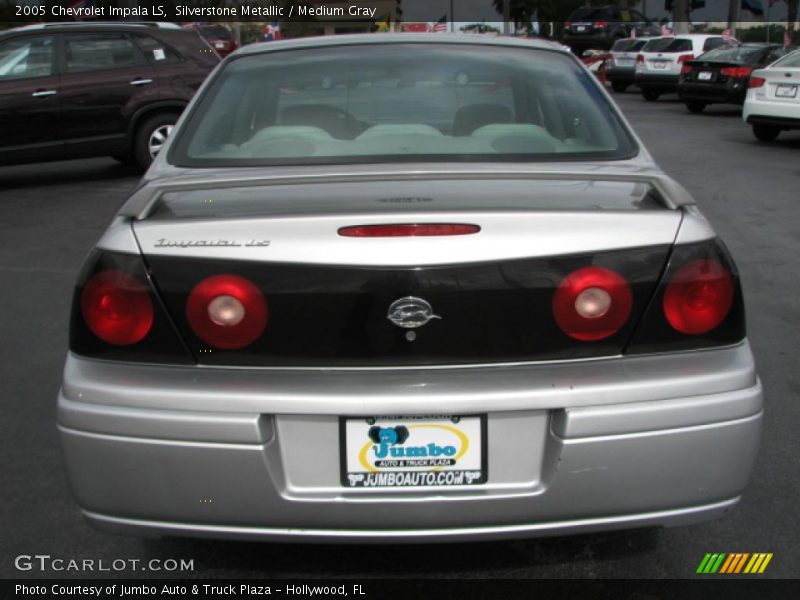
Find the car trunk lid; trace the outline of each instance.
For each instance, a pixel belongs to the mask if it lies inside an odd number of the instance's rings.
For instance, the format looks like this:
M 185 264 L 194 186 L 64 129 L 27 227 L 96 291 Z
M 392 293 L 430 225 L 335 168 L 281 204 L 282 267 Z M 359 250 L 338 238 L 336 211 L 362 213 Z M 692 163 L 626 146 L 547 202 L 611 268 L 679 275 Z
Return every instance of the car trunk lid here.
M 800 68 L 773 68 L 757 72 L 758 75 L 766 79 L 766 97 L 773 101 L 780 102 L 795 103 L 800 104 Z
M 695 83 L 726 83 L 730 78 L 737 79 L 744 79 L 750 76 L 752 72 L 752 66 L 740 61 L 711 61 L 695 60 L 693 61 L 686 61 L 685 65 L 691 68 L 690 72 L 684 73 L 685 80 Z
M 681 220 L 681 211 L 666 208 L 654 188 L 642 182 L 538 180 L 448 180 L 436 181 L 396 181 L 240 187 L 166 192 L 148 217 L 132 225 L 154 284 L 189 349 L 201 364 L 267 366 L 377 366 L 461 364 L 546 360 L 615 355 L 621 353 L 661 274 Z M 246 348 L 224 350 L 212 347 L 195 332 L 187 317 L 187 301 L 198 283 L 222 273 L 248 279 L 265 295 L 270 315 L 264 335 Z M 619 331 L 604 339 L 587 343 L 569 338 L 553 320 L 553 292 L 566 275 L 588 265 L 620 272 L 630 286 L 634 299 L 630 317 Z M 353 237 L 341 235 L 341 228 L 412 224 L 477 225 L 464 235 Z M 391 306 L 406 298 L 423 299 L 431 311 L 424 326 L 408 328 L 391 320 Z

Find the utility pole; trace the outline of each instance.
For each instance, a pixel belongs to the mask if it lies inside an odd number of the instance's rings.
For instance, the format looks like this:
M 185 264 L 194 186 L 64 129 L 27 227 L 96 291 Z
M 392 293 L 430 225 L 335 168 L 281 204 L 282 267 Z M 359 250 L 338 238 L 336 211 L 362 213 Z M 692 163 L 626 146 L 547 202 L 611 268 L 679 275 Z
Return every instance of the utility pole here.
M 685 34 L 689 32 L 689 0 L 675 0 L 673 12 L 673 29 L 676 34 Z
M 728 19 L 728 28 L 730 28 L 731 32 L 734 37 L 736 36 L 736 27 L 738 20 L 738 15 L 740 0 L 729 0 Z
M 510 35 L 510 0 L 503 0 L 503 34 L 507 36 Z
M 767 0 L 765 4 L 766 4 L 765 8 L 766 12 L 765 16 L 766 32 L 766 42 L 769 43 L 770 39 L 770 6 L 771 0 Z

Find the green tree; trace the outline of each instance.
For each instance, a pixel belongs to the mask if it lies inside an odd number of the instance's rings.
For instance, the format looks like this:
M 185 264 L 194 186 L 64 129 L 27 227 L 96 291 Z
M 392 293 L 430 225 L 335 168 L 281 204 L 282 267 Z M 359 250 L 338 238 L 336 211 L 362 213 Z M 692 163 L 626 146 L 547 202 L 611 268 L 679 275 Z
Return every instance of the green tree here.
M 484 23 L 474 23 L 467 25 L 460 28 L 461 31 L 472 33 L 500 33 L 500 30 L 495 27 L 488 25 Z

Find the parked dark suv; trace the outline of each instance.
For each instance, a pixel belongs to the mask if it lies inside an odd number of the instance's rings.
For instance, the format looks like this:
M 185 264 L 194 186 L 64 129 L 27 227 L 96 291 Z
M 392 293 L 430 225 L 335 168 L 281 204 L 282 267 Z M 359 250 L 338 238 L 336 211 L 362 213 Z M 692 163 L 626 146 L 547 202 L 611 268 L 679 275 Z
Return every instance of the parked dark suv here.
M 0 33 L 0 164 L 7 164 L 108 155 L 123 161 L 135 161 L 145 168 L 152 161 L 184 108 L 206 76 L 219 61 L 219 56 L 197 32 L 183 29 L 174 24 L 92 23 L 37 24 Z
M 637 11 L 629 8 L 610 6 L 605 7 L 591 7 L 579 8 L 572 12 L 564 25 L 562 36 L 562 42 L 577 53 L 590 48 L 609 50 L 616 41 L 630 36 L 633 30 L 637 37 L 661 35 L 659 26 Z

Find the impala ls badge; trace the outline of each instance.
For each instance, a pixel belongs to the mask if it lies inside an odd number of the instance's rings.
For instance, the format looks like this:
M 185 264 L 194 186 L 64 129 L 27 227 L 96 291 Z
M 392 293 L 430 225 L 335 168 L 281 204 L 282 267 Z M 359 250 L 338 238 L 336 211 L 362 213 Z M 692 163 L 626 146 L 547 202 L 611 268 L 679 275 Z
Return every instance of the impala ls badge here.
M 426 324 L 433 319 L 441 319 L 441 317 L 433 313 L 431 305 L 426 301 L 420 298 L 409 296 L 394 301 L 390 306 L 386 318 L 399 327 L 406 329 L 416 329 Z

